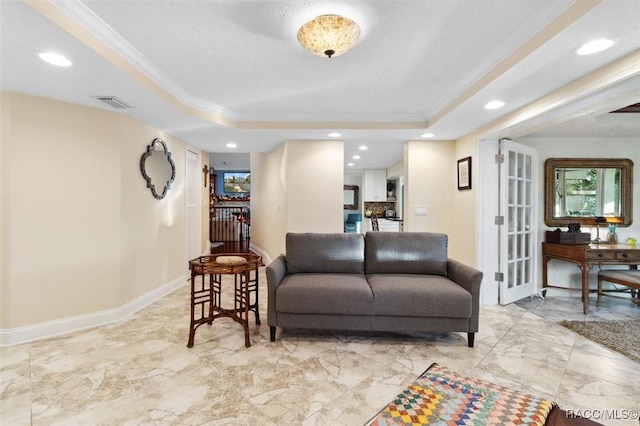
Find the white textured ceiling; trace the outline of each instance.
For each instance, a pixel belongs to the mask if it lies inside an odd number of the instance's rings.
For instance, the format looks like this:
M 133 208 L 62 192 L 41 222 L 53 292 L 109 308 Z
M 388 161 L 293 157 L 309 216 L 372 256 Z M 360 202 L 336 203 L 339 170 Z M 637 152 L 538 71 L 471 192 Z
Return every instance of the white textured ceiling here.
M 236 142 L 238 152 L 267 152 L 285 140 L 325 139 L 332 129 L 340 132 L 345 143 L 345 162 L 358 152 L 362 158 L 356 162 L 356 168 L 386 167 L 401 159 L 403 142 L 418 139 L 425 130 L 436 134 L 435 139 L 457 139 L 487 125 L 627 55 L 636 53 L 640 47 L 640 0 L 476 0 L 405 0 L 333 1 L 289 0 L 109 1 L 103 0 L 26 2 L 0 1 L 2 88 L 107 109 L 93 96 L 114 95 L 135 107 L 122 112 L 209 152 L 228 152 L 226 142 Z M 357 21 L 363 33 L 355 48 L 343 56 L 327 59 L 311 55 L 298 44 L 295 34 L 299 26 L 315 16 L 336 12 Z M 582 43 L 603 36 L 615 38 L 616 45 L 604 53 L 583 57 L 573 54 Z M 66 54 L 75 64 L 63 70 L 40 62 L 32 52 L 51 49 Z M 507 106 L 497 111 L 483 110 L 482 105 L 493 99 L 503 99 Z M 356 149 L 361 143 L 371 147 L 365 154 Z

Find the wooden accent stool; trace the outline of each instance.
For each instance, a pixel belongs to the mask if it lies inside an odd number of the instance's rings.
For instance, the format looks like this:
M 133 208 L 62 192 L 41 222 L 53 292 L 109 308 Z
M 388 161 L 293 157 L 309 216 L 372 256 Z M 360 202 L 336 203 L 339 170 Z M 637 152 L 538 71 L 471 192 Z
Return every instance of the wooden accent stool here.
M 637 290 L 640 290 L 640 270 L 601 270 L 598 274 L 598 281 L 597 290 L 598 294 L 597 299 L 596 306 L 600 305 L 602 293 L 602 282 L 605 281 L 622 285 L 629 287 L 631 289 L 632 301 L 637 304 L 640 304 L 640 300 L 632 298 L 637 295 Z

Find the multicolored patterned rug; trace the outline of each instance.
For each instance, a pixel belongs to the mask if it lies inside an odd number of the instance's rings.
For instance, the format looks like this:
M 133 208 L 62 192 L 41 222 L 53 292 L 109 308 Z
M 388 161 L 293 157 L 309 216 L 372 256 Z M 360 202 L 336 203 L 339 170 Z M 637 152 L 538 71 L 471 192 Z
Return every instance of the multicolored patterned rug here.
M 366 424 L 374 426 L 404 425 L 408 426 L 431 425 L 544 425 L 548 414 L 555 405 L 553 401 L 532 396 L 484 381 L 459 375 L 443 366 L 434 363 L 377 415 Z

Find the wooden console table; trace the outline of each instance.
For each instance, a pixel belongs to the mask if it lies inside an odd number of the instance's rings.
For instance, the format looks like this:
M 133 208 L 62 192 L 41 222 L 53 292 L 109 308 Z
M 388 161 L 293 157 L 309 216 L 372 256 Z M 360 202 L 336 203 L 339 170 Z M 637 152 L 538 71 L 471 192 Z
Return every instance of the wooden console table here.
M 573 245 L 542 242 L 542 280 L 543 294 L 546 293 L 545 288 L 550 287 L 558 287 L 548 285 L 547 265 L 550 259 L 554 259 L 574 263 L 581 269 L 582 275 L 582 294 L 583 312 L 587 314 L 589 303 L 589 292 L 588 277 L 589 271 L 592 266 L 609 265 L 629 265 L 630 269 L 637 269 L 637 266 L 640 261 L 640 249 L 635 247 L 630 247 L 625 244 L 589 244 Z

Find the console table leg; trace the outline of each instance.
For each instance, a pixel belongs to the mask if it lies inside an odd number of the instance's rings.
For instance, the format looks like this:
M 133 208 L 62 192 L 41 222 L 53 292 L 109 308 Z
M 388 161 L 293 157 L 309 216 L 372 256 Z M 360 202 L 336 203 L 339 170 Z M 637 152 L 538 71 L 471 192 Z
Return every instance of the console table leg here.
M 582 293 L 583 313 L 587 315 L 589 304 L 589 288 L 588 277 L 590 266 L 586 264 L 580 264 L 580 268 L 582 273 Z

